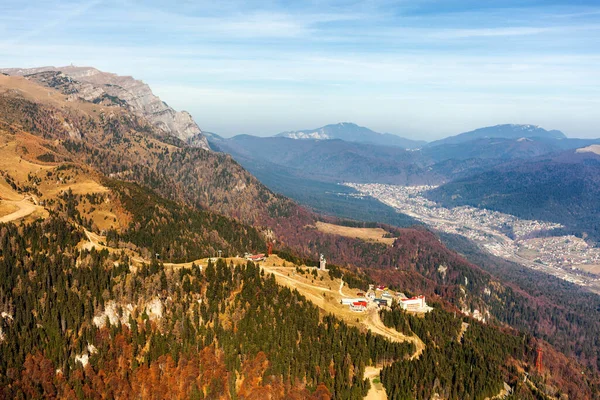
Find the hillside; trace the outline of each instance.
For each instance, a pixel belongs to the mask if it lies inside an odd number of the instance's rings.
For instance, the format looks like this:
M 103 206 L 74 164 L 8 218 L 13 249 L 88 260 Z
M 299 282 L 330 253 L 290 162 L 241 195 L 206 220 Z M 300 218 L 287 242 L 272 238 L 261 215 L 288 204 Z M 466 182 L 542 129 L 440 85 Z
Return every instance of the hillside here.
M 600 236 L 600 220 L 598 214 L 600 204 L 598 200 L 600 192 L 600 158 L 593 152 L 570 151 L 550 157 L 545 157 L 522 162 L 510 163 L 476 175 L 455 180 L 429 192 L 427 197 L 448 206 L 468 205 L 500 211 L 524 218 L 551 221 L 564 224 L 570 233 L 591 235 L 596 242 Z
M 129 76 L 121 76 L 114 74 L 100 71 L 91 67 L 86 67 L 64 66 L 66 67 L 46 67 L 26 69 L 2 69 L 0 72 L 13 76 L 22 76 L 48 87 L 57 89 L 64 94 L 69 102 L 77 99 L 99 104 L 113 105 L 125 107 L 137 115 L 145 118 L 153 125 L 162 131 L 200 148 L 209 149 L 208 143 L 197 124 L 193 120 L 190 114 L 186 112 L 177 112 L 153 94 L 149 86 Z
M 476 351 L 478 369 L 463 377 L 469 364 L 457 365 L 433 387 L 428 381 L 439 373 L 407 376 L 425 384 L 424 390 L 455 394 L 448 398 L 477 398 L 498 393 L 505 380 L 513 384 L 521 399 L 533 399 L 536 392 L 552 390 L 554 380 L 531 374 L 531 384 L 522 385 L 522 368 L 529 368 L 535 343 L 508 332 L 502 332 L 470 320 L 462 345 L 456 343 L 457 329 L 464 320 L 438 308 L 422 321 L 396 309 L 380 313 L 374 310 L 374 318 L 384 320 L 372 329 L 386 331 L 383 335 L 343 321 L 341 310 L 325 314 L 337 302 L 310 293 L 338 283 L 328 272 L 310 273 L 297 267 L 259 267 L 249 262 L 219 259 L 215 264 L 206 260 L 180 268 L 154 261 L 134 267 L 127 255 L 96 249 L 77 251 L 78 244 L 84 239 L 84 231 L 58 217 L 19 228 L 13 224 L 0 226 L 0 293 L 14 293 L 1 296 L 0 341 L 0 393 L 7 398 L 67 398 L 108 396 L 118 398 L 163 398 L 168 395 L 178 398 L 254 398 L 258 396 L 279 399 L 361 399 L 368 393 L 367 365 L 384 365 L 381 381 L 393 399 L 398 382 L 398 367 L 408 360 L 419 369 L 430 371 L 443 353 L 438 347 L 451 350 L 459 358 Z M 588 388 L 565 385 L 563 392 L 581 398 L 592 398 Z M 427 338 L 427 347 L 415 353 L 416 332 Z M 17 281 L 26 295 L 13 292 Z
M 373 131 L 365 127 L 362 127 L 350 122 L 342 122 L 342 123 L 327 125 L 320 128 L 296 131 L 288 131 L 277 134 L 276 137 L 283 137 L 292 139 L 309 140 L 320 140 L 339 139 L 349 142 L 353 142 L 386 146 L 394 146 L 406 149 L 413 149 L 421 147 L 427 143 L 425 141 L 415 140 L 405 138 L 388 133 L 381 133 Z
M 525 332 L 547 340 L 568 356 L 570 364 L 550 364 L 544 386 L 567 381 L 566 376 L 582 368 L 579 361 L 591 369 L 584 382 L 564 386 L 565 393 L 593 398 L 599 348 L 588 341 L 598 329 L 597 310 L 573 301 L 560 303 L 543 285 L 533 287 L 539 292 L 534 298 L 516 284 L 509 284 L 445 247 L 434 234 L 422 229 L 399 229 L 381 223 L 362 226 L 358 223 L 319 216 L 268 190 L 229 156 L 192 147 L 122 106 L 67 99 L 62 92 L 44 87 L 29 78 L 0 76 L 0 132 L 2 136 L 3 215 L 26 224 L 0 226 L 2 272 L 0 301 L 10 318 L 2 316 L 3 353 L 0 376 L 7 397 L 68 396 L 71 390 L 84 397 L 107 390 L 136 393 L 164 393 L 174 381 L 186 378 L 181 397 L 206 398 L 221 392 L 225 398 L 257 388 L 258 393 L 279 393 L 274 398 L 362 398 L 368 389 L 362 369 L 380 360 L 399 361 L 411 350 L 388 342 L 356 325 L 331 317 L 295 292 L 283 289 L 253 266 L 228 266 L 221 262 L 214 271 L 206 261 L 221 249 L 225 257 L 265 251 L 270 240 L 281 258 L 292 265 L 282 278 L 303 264 L 312 265 L 320 252 L 331 262 L 329 277 L 363 289 L 368 282 L 381 282 L 408 293 L 423 293 L 456 319 L 482 314 L 496 336 L 516 325 Z M 479 388 L 477 398 L 499 388 L 499 375 L 484 371 L 480 378 L 493 377 L 489 387 Z M 214 365 L 219 377 L 191 371 L 196 380 L 186 375 L 197 364 Z M 522 379 L 522 372 L 502 369 L 502 378 L 514 383 Z M 464 398 L 464 389 L 451 388 L 452 376 L 444 374 L 444 390 L 458 390 L 455 398 Z M 518 361 L 521 370 L 531 370 L 530 347 Z M 342 227 L 351 226 L 361 232 L 376 231 L 381 240 L 372 240 Z M 504 365 L 507 358 L 498 359 L 487 353 L 481 360 L 488 365 Z M 573 287 L 561 288 L 561 300 L 578 291 Z M 435 354 L 423 366 L 427 371 L 441 355 Z M 78 367 L 85 355 L 92 370 Z M 421 383 L 431 389 L 431 373 Z M 318 357 L 306 361 L 315 345 Z M 26 215 L 14 215 L 25 204 Z M 508 348 L 502 356 L 516 358 Z M 387 387 L 396 378 L 384 378 Z M 147 379 L 164 373 L 164 379 Z M 94 355 L 88 344 L 101 351 Z M 575 341 L 568 332 L 579 332 Z M 469 346 L 477 346 L 477 335 Z
M 97 250 L 78 252 L 76 246 L 83 237 L 81 230 L 59 219 L 51 219 L 41 223 L 37 221 L 24 230 L 7 224 L 0 228 L 0 261 L 1 291 L 0 346 L 3 356 L 0 361 L 0 395 L 10 398 L 62 398 L 108 396 L 118 398 L 164 398 L 167 394 L 181 398 L 252 398 L 258 394 L 286 398 L 328 399 L 333 398 L 361 399 L 368 389 L 368 382 L 362 378 L 365 366 L 384 358 L 402 358 L 413 350 L 405 343 L 392 343 L 382 338 L 349 326 L 333 316 L 320 318 L 318 309 L 297 292 L 278 286 L 273 276 L 267 277 L 255 265 L 227 265 L 221 258 L 217 263 L 174 270 L 156 262 L 132 270 L 127 256 Z M 27 295 L 11 294 L 18 281 Z M 32 263 L 15 255 L 30 255 Z M 56 240 L 39 240 L 46 235 Z M 42 254 L 53 254 L 52 260 Z
M 118 106 L 112 105 L 99 105 L 84 101 L 70 102 L 58 92 L 49 92 L 30 80 L 0 76 L 0 111 L 3 123 L 14 131 L 16 126 L 48 141 L 39 156 L 40 160 L 57 162 L 64 161 L 74 161 L 93 167 L 106 176 L 136 182 L 158 191 L 165 197 L 183 202 L 191 206 L 204 208 L 236 218 L 245 223 L 259 224 L 281 214 L 290 213 L 298 207 L 286 199 L 272 193 L 228 156 L 210 152 L 200 148 L 190 146 L 160 129 L 156 129 L 144 119 Z

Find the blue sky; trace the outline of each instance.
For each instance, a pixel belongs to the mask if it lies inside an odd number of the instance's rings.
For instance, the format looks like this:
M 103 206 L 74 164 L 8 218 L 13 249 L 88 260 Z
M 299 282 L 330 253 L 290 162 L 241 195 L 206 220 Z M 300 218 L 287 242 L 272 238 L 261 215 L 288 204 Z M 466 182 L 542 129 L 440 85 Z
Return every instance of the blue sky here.
M 150 84 L 154 92 L 173 107 L 190 111 L 202 129 L 228 136 L 241 133 L 269 135 L 286 130 L 313 128 L 341 121 L 352 121 L 378 131 L 429 140 L 483 126 L 501 123 L 531 123 L 550 129 L 560 129 L 572 137 L 600 137 L 600 2 L 596 1 L 489 1 L 485 0 L 365 1 L 169 1 L 97 0 L 76 2 L 43 0 L 0 0 L 0 67 L 29 67 L 47 65 L 87 65 L 124 75 L 131 75 Z

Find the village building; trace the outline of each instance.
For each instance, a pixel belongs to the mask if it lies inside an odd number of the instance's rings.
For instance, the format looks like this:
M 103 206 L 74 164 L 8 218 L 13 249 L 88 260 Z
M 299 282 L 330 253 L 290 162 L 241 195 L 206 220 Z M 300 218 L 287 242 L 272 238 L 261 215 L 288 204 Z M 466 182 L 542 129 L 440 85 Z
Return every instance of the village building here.
M 362 312 L 366 310 L 367 306 L 367 302 L 365 301 L 357 301 L 359 302 L 354 302 L 351 304 L 350 305 L 350 309 L 353 311 L 358 312 Z
M 379 306 L 388 306 L 391 304 L 391 300 L 380 298 L 375 298 L 373 301 Z
M 411 297 L 413 298 L 400 299 L 399 302 L 400 306 L 406 311 L 419 312 L 426 312 L 430 310 L 430 307 L 426 305 L 425 296 L 421 295 L 422 296 Z
M 342 298 L 341 300 L 341 304 L 346 305 L 350 305 L 356 302 L 362 302 L 367 303 L 367 299 L 363 297 L 359 297 L 361 298 Z
M 245 256 L 245 259 L 249 261 L 256 262 L 263 261 L 266 259 L 265 254 L 261 253 L 253 255 L 254 254 L 248 254 L 248 252 Z

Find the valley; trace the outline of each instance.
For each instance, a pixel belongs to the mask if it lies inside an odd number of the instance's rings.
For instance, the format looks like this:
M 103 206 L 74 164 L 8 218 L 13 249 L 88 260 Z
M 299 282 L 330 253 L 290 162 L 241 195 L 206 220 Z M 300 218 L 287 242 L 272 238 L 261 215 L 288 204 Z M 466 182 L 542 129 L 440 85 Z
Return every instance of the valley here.
M 322 215 L 272 191 L 228 155 L 207 149 L 200 129 L 186 116 L 161 103 L 142 82 L 88 68 L 49 69 L 21 77 L 0 77 L 0 219 L 0 351 L 10 356 L 0 358 L 0 397 L 15 398 L 43 397 L 82 398 L 131 392 L 131 398 L 163 398 L 177 387 L 178 398 L 367 399 L 493 398 L 508 384 L 520 398 L 532 399 L 539 387 L 557 399 L 561 392 L 592 398 L 596 391 L 598 348 L 589 344 L 597 331 L 596 300 L 576 287 L 554 287 L 526 280 L 515 284 L 448 248 L 439 237 L 416 223 L 433 224 L 441 231 L 459 233 L 498 252 L 510 252 L 518 239 L 523 243 L 514 257 L 536 258 L 550 266 L 542 251 L 583 252 L 582 243 L 572 238 L 562 243 L 539 243 L 544 233 L 562 226 L 463 208 L 434 210 L 418 189 L 397 200 L 379 186 L 337 187 L 338 176 L 387 174 L 386 182 L 434 183 L 441 177 L 436 171 L 420 176 L 431 166 L 416 151 L 367 145 L 371 131 L 358 130 L 362 137 L 349 145 L 337 137 L 323 142 L 286 138 L 269 140 L 274 148 L 294 147 L 282 162 L 305 172 L 298 176 L 265 158 L 262 173 L 332 213 Z M 283 152 L 267 152 L 255 139 L 238 138 L 237 150 L 276 157 Z M 533 371 L 536 346 L 543 346 L 549 364 L 543 374 Z M 328 271 L 317 269 L 319 253 L 326 255 Z M 337 191 L 344 192 L 345 211 L 340 214 Z M 530 387 L 521 384 L 526 373 L 538 381 Z M 391 164 L 369 166 L 383 154 Z M 331 161 L 332 168 L 321 175 L 323 159 Z M 400 214 L 396 212 L 405 202 L 412 205 Z M 338 124 L 329 129 L 348 128 L 350 124 Z M 578 259 L 592 271 L 598 267 Z
M 573 283 L 587 287 L 591 290 L 600 292 L 600 276 L 597 275 L 595 266 L 600 263 L 600 249 L 591 246 L 582 239 L 572 235 L 564 236 L 553 236 L 552 231 L 562 228 L 562 224 L 532 220 L 526 220 L 508 214 L 466 206 L 446 208 L 424 197 L 423 193 L 435 187 L 429 186 L 398 186 L 379 184 L 368 184 L 346 183 L 345 185 L 359 191 L 361 196 L 371 196 L 394 208 L 399 212 L 406 214 L 442 232 L 462 235 L 473 241 L 494 255 L 552 275 Z

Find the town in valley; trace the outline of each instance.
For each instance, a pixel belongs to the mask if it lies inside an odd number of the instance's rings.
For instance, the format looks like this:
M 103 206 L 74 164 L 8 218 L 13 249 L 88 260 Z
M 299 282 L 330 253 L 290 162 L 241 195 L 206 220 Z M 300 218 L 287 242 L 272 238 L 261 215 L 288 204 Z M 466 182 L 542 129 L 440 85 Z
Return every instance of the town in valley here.
M 600 249 L 589 244 L 583 239 L 572 235 L 552 236 L 552 231 L 564 227 L 559 223 L 522 219 L 512 215 L 490 210 L 466 206 L 447 208 L 425 198 L 424 193 L 436 186 L 404 186 L 377 184 L 343 183 L 359 191 L 353 196 L 370 196 L 392 207 L 397 211 L 412 217 L 441 232 L 461 235 L 470 239 L 494 255 L 549 274 L 596 291 L 600 291 Z

